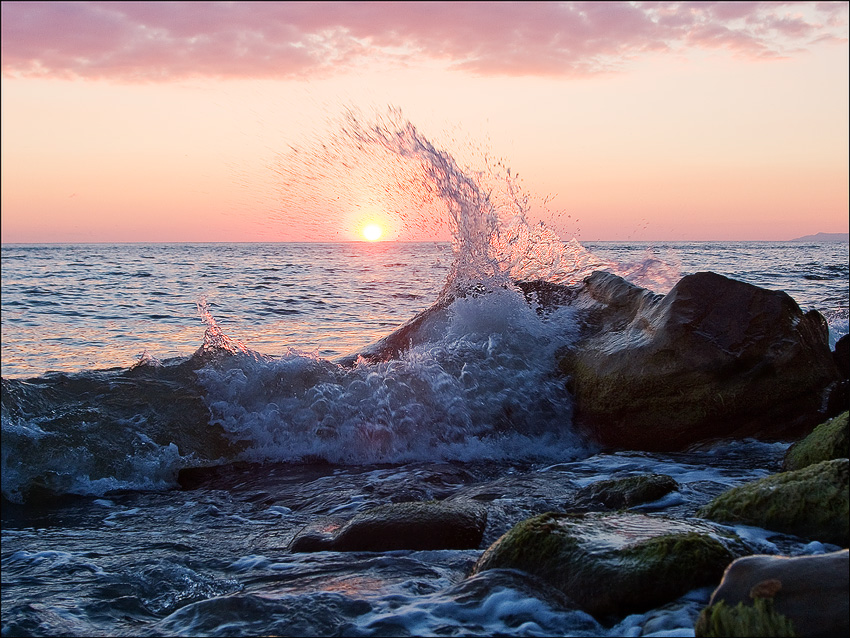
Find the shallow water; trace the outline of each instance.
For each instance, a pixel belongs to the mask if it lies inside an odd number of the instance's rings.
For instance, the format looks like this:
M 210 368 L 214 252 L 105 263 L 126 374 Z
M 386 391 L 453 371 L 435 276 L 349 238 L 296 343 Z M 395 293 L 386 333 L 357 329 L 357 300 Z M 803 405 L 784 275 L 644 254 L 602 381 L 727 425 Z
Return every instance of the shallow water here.
M 711 590 L 696 590 L 679 603 L 606 626 L 579 611 L 565 607 L 557 593 L 518 572 L 499 570 L 466 579 L 481 550 L 465 550 L 292 554 L 285 550 L 293 535 L 309 521 L 342 519 L 373 505 L 404 500 L 471 499 L 487 503 L 490 512 L 485 544 L 523 518 L 545 511 L 562 510 L 566 496 L 593 479 L 652 471 L 669 473 L 682 485 L 676 496 L 640 509 L 683 517 L 727 487 L 775 470 L 786 446 L 749 443 L 699 454 L 669 456 L 631 453 L 603 454 L 572 462 L 544 465 L 484 462 L 343 467 L 307 465 L 234 466 L 185 476 L 183 490 L 118 493 L 99 498 L 68 498 L 40 506 L 20 507 L 4 504 L 3 574 L 3 635 L 537 635 L 627 635 L 649 623 L 686 633 Z M 814 553 L 830 547 L 750 528 L 750 541 L 762 552 Z

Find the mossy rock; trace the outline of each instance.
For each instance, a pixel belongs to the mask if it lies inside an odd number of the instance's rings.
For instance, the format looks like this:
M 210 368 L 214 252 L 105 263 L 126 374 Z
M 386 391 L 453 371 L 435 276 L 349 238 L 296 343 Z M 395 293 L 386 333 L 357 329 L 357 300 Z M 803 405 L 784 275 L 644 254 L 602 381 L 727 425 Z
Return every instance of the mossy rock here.
M 679 484 L 671 477 L 663 474 L 645 474 L 626 478 L 604 480 L 592 483 L 582 488 L 577 492 L 574 505 L 578 507 L 616 509 L 632 507 L 639 504 L 654 501 L 677 489 Z
M 382 505 L 358 514 L 342 525 L 322 523 L 307 527 L 296 535 L 288 548 L 293 552 L 338 551 L 370 551 L 462 549 L 476 549 L 480 545 L 486 524 L 486 509 L 477 505 L 457 502 L 429 501 L 425 502 L 407 502 Z
M 601 619 L 609 619 L 644 611 L 668 602 L 695 588 L 716 583 L 729 563 L 745 551 L 737 537 L 720 535 L 714 526 L 634 513 L 623 512 L 579 514 L 546 513 L 520 522 L 486 550 L 474 567 L 473 574 L 495 568 L 519 569 L 537 576 L 560 590 L 578 604 L 581 609 Z
M 789 619 L 775 611 L 771 599 L 762 598 L 755 600 L 751 606 L 740 602 L 734 606 L 728 605 L 723 601 L 705 608 L 701 613 L 695 626 L 695 637 L 702 638 L 738 637 L 796 637 L 793 624 Z
M 723 523 L 740 523 L 847 547 L 850 507 L 848 495 L 850 468 L 850 461 L 846 458 L 820 462 L 800 470 L 780 473 L 730 489 L 719 496 L 698 511 L 698 516 Z
M 796 443 L 787 451 L 784 461 L 784 467 L 785 471 L 796 470 L 827 460 L 842 458 L 847 458 L 850 451 L 850 427 L 848 427 L 848 412 L 845 412 L 819 425 L 804 439 Z

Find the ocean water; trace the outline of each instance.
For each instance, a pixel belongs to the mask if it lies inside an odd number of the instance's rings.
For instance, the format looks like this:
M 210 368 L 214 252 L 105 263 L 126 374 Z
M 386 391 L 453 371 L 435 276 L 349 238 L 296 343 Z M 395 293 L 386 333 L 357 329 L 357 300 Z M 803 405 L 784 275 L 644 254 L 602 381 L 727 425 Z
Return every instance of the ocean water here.
M 513 290 L 454 300 L 444 322 L 427 339 L 391 361 L 340 366 L 335 361 L 363 348 L 437 301 L 452 270 L 452 245 L 440 243 L 317 244 L 9 245 L 2 247 L 3 476 L 2 635 L 658 635 L 687 635 L 710 590 L 698 590 L 668 606 L 606 626 L 577 610 L 560 608 L 556 598 L 511 571 L 465 577 L 481 551 L 288 554 L 286 547 L 299 528 L 322 517 L 346 518 L 373 505 L 408 500 L 461 499 L 498 491 L 499 497 L 489 502 L 488 542 L 524 517 L 562 507 L 565 495 L 594 480 L 650 472 L 670 473 L 682 486 L 676 497 L 655 507 L 666 515 L 686 515 L 724 489 L 777 470 L 787 444 L 747 442 L 690 454 L 599 453 L 569 432 L 570 396 L 551 376 L 554 350 L 575 336 L 570 308 L 541 317 Z M 801 305 L 828 316 L 833 340 L 847 331 L 847 244 L 746 243 L 604 244 L 584 248 L 638 279 L 651 270 L 658 291 L 688 271 L 712 270 L 771 288 L 789 290 Z M 764 552 L 805 553 L 829 549 L 764 530 L 743 530 Z M 181 468 L 211 469 L 177 482 Z M 227 359 L 202 359 L 217 346 Z
M 832 342 L 848 331 L 848 247 L 847 243 L 719 242 L 578 244 L 525 221 L 521 197 L 496 202 L 444 152 L 434 148 L 410 126 L 355 130 L 354 140 L 411 160 L 417 176 L 441 202 L 452 242 L 16 245 L 2 246 L 2 635 L 79 636 L 103 635 L 484 636 L 693 635 L 692 624 L 712 589 L 700 589 L 643 614 L 596 620 L 521 573 L 502 569 L 467 577 L 484 548 L 515 523 L 540 512 L 561 510 L 575 490 L 596 480 L 650 472 L 670 474 L 681 484 L 677 493 L 638 509 L 686 518 L 722 490 L 778 470 L 788 442 L 740 441 L 684 453 L 602 452 L 571 430 L 572 399 L 554 370 L 556 350 L 577 338 L 576 313 L 569 305 L 541 313 L 510 282 L 540 278 L 572 286 L 596 269 L 609 270 L 662 294 L 686 273 L 709 270 L 791 294 L 801 306 L 824 313 Z M 377 504 L 431 499 L 475 500 L 489 509 L 484 543 L 476 550 L 290 553 L 287 544 L 305 525 L 346 519 Z M 740 525 L 736 530 L 759 552 L 801 554 L 828 551 L 830 546 Z M 406 342 L 377 358 L 352 356 L 430 307 L 428 318 Z

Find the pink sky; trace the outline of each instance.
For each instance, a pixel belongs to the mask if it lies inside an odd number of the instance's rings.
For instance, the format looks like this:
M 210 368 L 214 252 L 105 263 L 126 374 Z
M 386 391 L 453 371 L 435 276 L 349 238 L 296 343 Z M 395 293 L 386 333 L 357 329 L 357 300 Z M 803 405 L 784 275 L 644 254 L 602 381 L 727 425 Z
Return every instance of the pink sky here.
M 348 107 L 370 114 L 395 106 L 429 139 L 474 170 L 486 156 L 504 159 L 535 203 L 549 197 L 546 209 L 534 207 L 531 214 L 549 221 L 564 240 L 632 240 L 786 239 L 817 232 L 848 232 L 848 4 L 779 2 L 621 3 L 331 3 L 2 2 L 2 242 L 155 241 L 264 241 L 356 239 L 359 227 L 372 218 L 383 223 L 387 239 L 428 236 L 405 229 L 394 198 L 379 197 L 384 186 L 369 157 L 358 158 L 356 171 L 317 179 L 316 153 L 306 169 L 290 148 L 315 149 Z M 282 175 L 302 182 L 283 189 Z

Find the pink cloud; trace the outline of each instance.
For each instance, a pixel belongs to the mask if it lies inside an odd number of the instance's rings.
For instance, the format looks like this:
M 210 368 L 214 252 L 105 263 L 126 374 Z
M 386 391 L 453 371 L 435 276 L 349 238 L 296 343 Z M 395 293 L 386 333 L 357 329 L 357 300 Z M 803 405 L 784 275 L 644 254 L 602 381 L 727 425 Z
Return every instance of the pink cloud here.
M 585 75 L 622 69 L 629 60 L 646 52 L 694 48 L 724 49 L 749 57 L 773 57 L 796 51 L 814 41 L 846 40 L 847 3 L 700 2 L 686 3 L 644 2 L 488 3 L 466 2 L 427 3 L 411 2 L 247 2 L 225 3 L 167 2 L 2 2 L 2 71 L 8 76 L 113 78 L 132 81 L 173 79 L 191 76 L 236 77 L 311 77 L 342 71 L 360 61 L 374 59 L 400 63 L 419 57 L 443 61 L 449 67 L 490 75 Z

